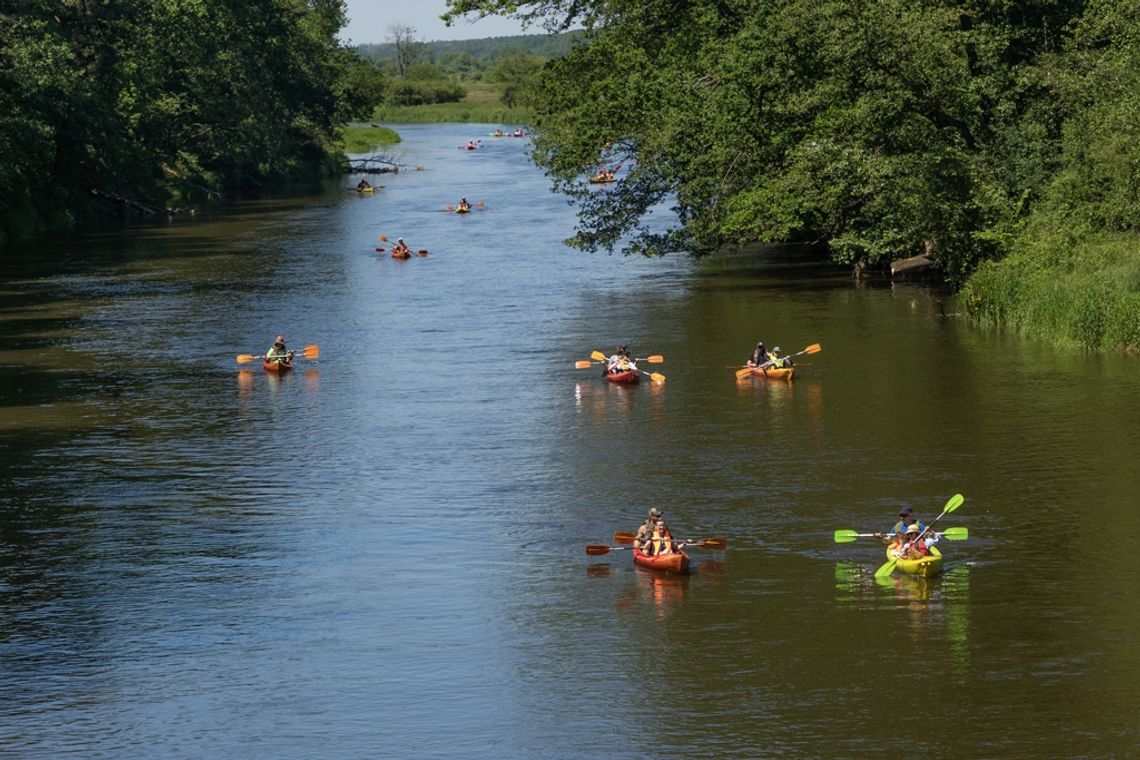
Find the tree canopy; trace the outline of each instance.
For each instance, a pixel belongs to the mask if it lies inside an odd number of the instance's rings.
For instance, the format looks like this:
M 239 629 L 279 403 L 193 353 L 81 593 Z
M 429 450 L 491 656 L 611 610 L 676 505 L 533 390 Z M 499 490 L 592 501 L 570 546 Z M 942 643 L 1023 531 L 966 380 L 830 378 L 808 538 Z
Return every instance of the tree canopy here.
M 1051 192 L 1059 171 L 1089 193 L 1112 183 L 1132 183 L 1137 152 L 1126 115 L 1136 96 L 1136 8 L 1122 0 L 1096 0 L 1085 15 L 1085 0 L 1009 0 L 998 4 L 972 0 L 547 0 L 449 0 L 449 15 L 511 13 L 556 30 L 580 24 L 586 31 L 570 54 L 546 64 L 540 86 L 529 89 L 535 117 L 536 156 L 562 188 L 580 200 L 581 224 L 573 242 L 587 250 L 616 249 L 654 254 L 678 250 L 706 253 L 728 244 L 756 241 L 819 241 L 840 261 L 873 263 L 928 252 L 949 281 L 960 284 L 979 261 L 1000 254 L 1026 217 Z M 611 192 L 589 192 L 581 180 L 599 161 L 629 167 Z M 647 224 L 648 212 L 664 201 L 675 207 L 679 223 L 666 230 Z M 1083 156 L 1091 149 L 1101 157 L 1091 163 Z M 1126 193 L 1116 196 L 1117 205 L 1132 202 Z M 1118 213 L 1097 203 L 1101 215 Z
M 117 0 L 113 3 L 61 3 L 44 0 L 0 0 L 0 178 L 0 219 L 8 232 L 25 232 L 89 208 L 94 194 L 161 199 L 312 172 L 324 160 L 327 141 L 346 116 L 372 107 L 377 81 L 354 65 L 355 58 L 335 37 L 346 20 L 341 0 L 246 0 L 239 2 Z

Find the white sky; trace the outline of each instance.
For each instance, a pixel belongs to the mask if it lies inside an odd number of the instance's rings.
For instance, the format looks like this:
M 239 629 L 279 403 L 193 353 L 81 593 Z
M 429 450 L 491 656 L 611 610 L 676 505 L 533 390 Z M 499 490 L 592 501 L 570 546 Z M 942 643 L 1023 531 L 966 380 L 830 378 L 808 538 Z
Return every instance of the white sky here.
M 539 26 L 524 30 L 518 20 L 499 17 L 489 17 L 476 21 L 458 20 L 449 28 L 438 17 L 448 9 L 444 0 L 346 0 L 348 22 L 341 34 L 342 39 L 352 44 L 371 44 L 388 42 L 390 24 L 398 23 L 414 27 L 416 39 L 426 42 L 438 40 L 458 40 L 545 33 Z

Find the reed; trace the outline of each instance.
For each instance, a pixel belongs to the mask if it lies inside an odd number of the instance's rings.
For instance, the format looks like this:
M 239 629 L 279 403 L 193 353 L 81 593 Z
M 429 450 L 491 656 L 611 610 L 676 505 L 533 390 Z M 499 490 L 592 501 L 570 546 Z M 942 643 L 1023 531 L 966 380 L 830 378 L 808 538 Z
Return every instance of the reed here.
M 1025 336 L 1067 346 L 1106 351 L 1140 351 L 1140 236 L 1123 233 L 1079 235 L 1067 230 L 1035 231 L 1021 236 L 1017 252 L 998 262 L 987 262 L 978 268 L 959 295 L 973 322 L 985 326 L 1013 330 Z

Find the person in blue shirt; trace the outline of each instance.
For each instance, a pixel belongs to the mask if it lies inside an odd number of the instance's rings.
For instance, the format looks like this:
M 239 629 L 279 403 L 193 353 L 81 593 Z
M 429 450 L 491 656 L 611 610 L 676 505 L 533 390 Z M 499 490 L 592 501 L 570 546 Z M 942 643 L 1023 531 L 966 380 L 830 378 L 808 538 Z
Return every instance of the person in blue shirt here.
M 888 534 L 876 533 L 875 536 L 883 539 L 889 541 L 897 535 L 906 533 L 910 526 L 915 525 L 920 533 L 924 532 L 927 526 L 921 521 L 915 518 L 912 507 L 907 506 L 900 509 L 898 517 L 900 517 Z

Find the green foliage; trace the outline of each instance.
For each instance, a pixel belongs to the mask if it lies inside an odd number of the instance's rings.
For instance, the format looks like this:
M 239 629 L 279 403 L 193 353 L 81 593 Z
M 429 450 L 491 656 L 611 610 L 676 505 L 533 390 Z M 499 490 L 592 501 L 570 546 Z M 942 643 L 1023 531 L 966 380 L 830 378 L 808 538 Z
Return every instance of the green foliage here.
M 335 146 L 336 150 L 341 153 L 364 153 L 371 152 L 380 147 L 400 143 L 401 139 L 397 132 L 387 127 L 371 126 L 349 126 L 340 130 Z
M 353 86 L 343 81 L 355 58 L 335 38 L 345 19 L 340 0 L 306 3 L 272 0 L 219 4 L 196 0 L 120 0 L 114 3 L 55 3 L 42 0 L 1 4 L 0 45 L 0 210 L 4 228 L 19 233 L 90 212 L 93 192 L 160 203 L 169 196 L 207 193 L 237 185 L 254 185 L 321 172 L 333 126 L 372 102 L 347 96 Z
M 388 104 L 395 106 L 413 106 L 437 103 L 446 103 L 457 102 L 463 99 L 465 91 L 460 85 L 444 80 L 417 80 L 403 79 L 395 82 L 392 86 L 387 100 Z

